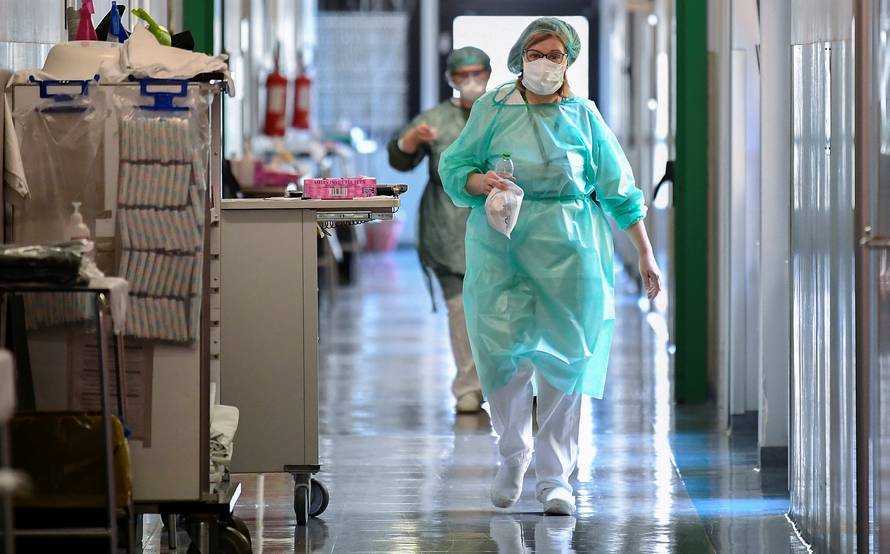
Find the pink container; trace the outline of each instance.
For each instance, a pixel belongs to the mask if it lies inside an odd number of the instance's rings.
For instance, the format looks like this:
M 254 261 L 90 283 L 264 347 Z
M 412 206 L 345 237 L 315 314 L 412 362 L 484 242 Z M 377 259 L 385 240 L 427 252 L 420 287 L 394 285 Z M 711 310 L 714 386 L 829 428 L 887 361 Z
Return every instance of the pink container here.
M 360 177 L 361 185 L 359 197 L 373 197 L 377 195 L 376 186 L 376 178 L 372 177 Z
M 303 179 L 304 198 L 329 200 L 348 199 L 376 196 L 376 178 L 370 177 L 353 177 L 349 178 Z
M 308 178 L 303 181 L 303 194 L 304 198 L 316 198 L 318 194 L 318 190 L 319 186 L 318 183 L 319 179 Z
M 326 180 L 323 186 L 322 197 L 324 199 L 350 199 L 351 197 L 349 183 L 347 179 L 339 178 L 335 178 Z
M 349 182 L 350 196 L 352 198 L 358 198 L 362 197 L 362 189 L 363 179 L 359 177 L 353 177 L 346 180 Z
M 354 178 L 341 178 L 340 181 L 342 186 L 346 192 L 346 197 L 350 198 L 350 199 L 355 197 L 354 193 L 356 189 L 355 185 Z

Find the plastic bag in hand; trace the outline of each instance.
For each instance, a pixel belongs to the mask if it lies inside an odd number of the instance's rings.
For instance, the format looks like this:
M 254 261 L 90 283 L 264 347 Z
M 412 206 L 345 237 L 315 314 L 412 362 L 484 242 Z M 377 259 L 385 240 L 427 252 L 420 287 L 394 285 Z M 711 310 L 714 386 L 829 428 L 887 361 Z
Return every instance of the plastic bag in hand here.
M 524 195 L 523 190 L 517 185 L 510 182 L 507 190 L 495 189 L 488 195 L 485 205 L 488 221 L 492 228 L 509 238 L 516 224 L 520 211 Z

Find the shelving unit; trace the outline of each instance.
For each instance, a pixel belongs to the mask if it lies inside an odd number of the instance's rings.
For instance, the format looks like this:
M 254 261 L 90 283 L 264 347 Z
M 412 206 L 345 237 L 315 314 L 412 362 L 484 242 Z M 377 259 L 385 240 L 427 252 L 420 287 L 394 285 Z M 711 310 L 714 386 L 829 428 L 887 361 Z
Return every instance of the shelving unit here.
M 219 82 L 187 82 L 183 99 L 207 117 L 197 119 L 208 128 L 208 154 L 202 175 L 205 180 L 201 268 L 200 315 L 196 340 L 189 344 L 175 344 L 159 341 L 137 341 L 151 352 L 148 356 L 151 367 L 150 396 L 150 441 L 131 440 L 129 444 L 132 464 L 134 501 L 137 513 L 181 514 L 186 516 L 194 547 L 198 552 L 249 552 L 249 537 L 244 537 L 232 512 L 241 492 L 240 483 L 225 482 L 215 488 L 210 482 L 210 429 L 211 388 L 219 379 L 220 329 L 219 288 L 219 210 L 222 178 L 221 169 L 222 94 L 225 86 Z M 120 153 L 120 119 L 113 116 L 107 119 L 102 154 L 105 181 L 103 198 L 97 199 L 104 208 L 101 222 L 92 222 L 97 241 L 112 242 L 116 254 L 120 252 L 119 223 L 117 217 L 118 180 Z M 117 106 L 142 105 L 148 101 L 140 92 L 140 83 L 99 85 Z M 40 87 L 36 84 L 14 86 L 11 94 L 14 114 L 40 102 Z M 21 202 L 6 192 L 7 211 L 14 219 Z M 7 232 L 7 242 L 18 239 Z M 115 254 L 114 267 L 118 267 L 119 257 Z

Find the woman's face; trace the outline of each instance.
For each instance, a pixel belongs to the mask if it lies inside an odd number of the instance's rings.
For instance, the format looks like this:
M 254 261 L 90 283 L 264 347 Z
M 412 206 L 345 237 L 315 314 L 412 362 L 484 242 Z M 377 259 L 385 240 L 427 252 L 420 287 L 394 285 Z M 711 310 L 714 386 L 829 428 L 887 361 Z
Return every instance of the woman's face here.
M 535 51 L 546 56 L 553 52 L 559 52 L 564 55 L 561 64 L 566 66 L 567 62 L 566 49 L 562 42 L 557 38 L 553 36 L 549 36 L 542 40 L 541 40 L 529 45 L 525 49 L 525 59 L 529 62 L 529 51 Z

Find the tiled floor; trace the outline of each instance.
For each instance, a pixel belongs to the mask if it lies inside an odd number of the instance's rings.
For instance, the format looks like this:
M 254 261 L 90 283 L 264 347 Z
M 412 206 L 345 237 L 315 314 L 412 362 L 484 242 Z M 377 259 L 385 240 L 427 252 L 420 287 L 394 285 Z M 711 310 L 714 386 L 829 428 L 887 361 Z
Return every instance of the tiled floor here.
M 698 497 L 694 503 L 678 471 L 671 443 L 674 422 L 668 355 L 628 289 L 620 292 L 619 318 L 605 401 L 585 399 L 577 486 L 578 517 L 543 517 L 534 496 L 533 470 L 528 473 L 523 498 L 512 510 L 495 509 L 488 499 L 488 485 L 495 468 L 494 442 L 486 414 L 455 417 L 449 387 L 453 372 L 444 313 L 431 314 L 424 281 L 412 253 L 363 258 L 359 287 L 339 291 L 336 304 L 327 311 L 321 328 L 323 356 L 320 378 L 321 446 L 323 469 L 319 476 L 331 492 L 330 508 L 306 527 L 297 527 L 292 509 L 292 482 L 288 474 L 239 475 L 245 490 L 236 513 L 249 524 L 256 553 L 305 552 L 349 553 L 370 552 L 618 552 L 787 552 L 795 545 L 789 526 L 779 524 L 775 513 L 715 511 L 700 518 L 701 506 L 736 502 L 730 488 L 697 487 Z M 757 541 L 737 542 L 737 535 L 720 531 L 734 528 L 736 515 L 753 530 L 762 520 L 770 522 Z M 721 473 L 716 466 L 698 477 L 705 480 Z M 762 495 L 744 501 L 763 504 Z M 698 460 L 709 460 L 705 451 Z

